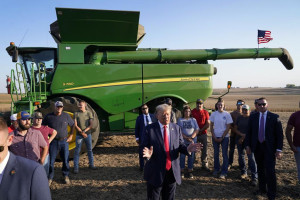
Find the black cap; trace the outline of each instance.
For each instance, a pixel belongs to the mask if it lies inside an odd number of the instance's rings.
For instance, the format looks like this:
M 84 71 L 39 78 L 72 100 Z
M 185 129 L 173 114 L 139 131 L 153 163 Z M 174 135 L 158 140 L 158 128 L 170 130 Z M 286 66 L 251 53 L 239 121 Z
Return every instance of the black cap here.
M 165 100 L 165 104 L 172 105 L 172 100 L 170 98 L 166 98 Z

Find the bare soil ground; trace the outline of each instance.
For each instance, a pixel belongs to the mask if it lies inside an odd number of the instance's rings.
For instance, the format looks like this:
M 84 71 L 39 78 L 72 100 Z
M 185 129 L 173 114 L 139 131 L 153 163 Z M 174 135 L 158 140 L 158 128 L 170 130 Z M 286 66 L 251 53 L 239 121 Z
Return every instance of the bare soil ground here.
M 146 199 L 146 184 L 143 180 L 143 174 L 139 171 L 138 164 L 138 148 L 133 133 L 106 132 L 101 134 L 98 144 L 94 149 L 95 166 L 99 169 L 94 171 L 88 168 L 88 159 L 85 153 L 80 159 L 80 169 L 79 174 L 70 173 L 71 184 L 70 186 L 63 184 L 61 173 L 61 163 L 56 163 L 55 168 L 56 175 L 54 181 L 51 186 L 52 199 Z M 235 152 L 234 167 L 229 171 L 227 179 L 223 180 L 213 177 L 211 173 L 201 169 L 199 163 L 195 164 L 194 173 L 194 179 L 184 179 L 181 185 L 177 187 L 176 195 L 176 199 L 267 199 L 262 196 L 255 197 L 252 192 L 257 189 L 250 185 L 250 180 L 241 180 L 237 159 L 237 152 Z M 278 191 L 278 199 L 286 200 L 287 199 L 300 199 L 300 187 L 297 183 L 297 178 L 296 167 L 294 157 L 287 144 L 286 139 L 284 139 L 284 156 L 282 160 L 278 160 L 276 167 Z M 210 132 L 209 134 L 209 154 L 210 168 L 213 169 L 213 153 Z M 279 113 L 284 129 L 291 112 Z M 73 162 L 70 160 L 71 172 L 73 168 Z M 199 152 L 196 157 L 199 161 Z
M 143 173 L 139 171 L 138 162 L 138 149 L 133 132 L 101 132 L 97 146 L 93 149 L 94 154 L 95 166 L 99 169 L 91 171 L 88 167 L 88 159 L 86 154 L 83 154 L 80 159 L 80 169 L 79 174 L 73 174 L 73 161 L 70 161 L 71 171 L 70 175 L 71 185 L 64 185 L 61 172 L 62 163 L 57 162 L 55 165 L 55 176 L 54 181 L 51 186 L 51 192 L 53 200 L 68 199 L 74 200 L 91 199 L 89 200 L 98 199 L 146 199 L 146 184 L 143 180 Z M 202 170 L 200 164 L 196 163 L 194 169 L 194 179 L 189 179 L 185 178 L 180 186 L 177 186 L 176 195 L 176 199 L 257 199 L 261 200 L 268 199 L 264 196 L 255 197 L 252 192 L 258 189 L 250 185 L 250 180 L 241 180 L 237 159 L 237 150 L 234 159 L 234 167 L 229 171 L 227 179 L 223 180 L 213 177 L 211 173 L 206 171 Z M 267 97 L 271 110 L 279 114 L 281 118 L 284 131 L 290 114 L 299 109 L 300 89 L 292 90 L 284 88 L 254 88 L 238 89 L 234 88 L 229 95 L 224 97 L 227 110 L 233 110 L 237 99 L 243 99 L 253 108 L 254 99 L 264 96 Z M 284 156 L 282 160 L 278 160 L 276 167 L 278 191 L 278 199 L 300 199 L 300 187 L 297 183 L 297 178 L 296 167 L 293 153 L 290 150 L 285 138 L 284 141 Z M 213 169 L 213 153 L 212 149 L 211 136 L 209 131 L 209 148 L 208 155 L 210 169 Z M 213 109 L 216 99 L 209 99 L 204 103 L 207 108 Z M 7 111 L 3 105 L 7 105 L 8 99 L 0 101 L 1 112 Z M 224 92 L 223 90 L 214 90 L 214 97 L 216 97 Z M 199 152 L 196 159 L 199 160 Z

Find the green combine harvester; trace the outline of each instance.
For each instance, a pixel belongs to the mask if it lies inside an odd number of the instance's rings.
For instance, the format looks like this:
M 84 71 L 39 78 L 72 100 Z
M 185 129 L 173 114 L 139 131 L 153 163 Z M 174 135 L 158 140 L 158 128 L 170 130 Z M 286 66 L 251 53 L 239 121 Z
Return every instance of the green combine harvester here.
M 11 87 L 12 101 L 11 112 L 15 113 L 25 109 L 32 114 L 37 109 L 45 114 L 51 112 L 55 101 L 60 100 L 64 103 L 64 108 L 70 115 L 77 110 L 78 99 L 84 99 L 88 104 L 88 109 L 93 112 L 95 121 L 92 132 L 93 148 L 97 142 L 101 126 L 101 131 L 114 130 L 120 130 L 134 128 L 136 118 L 139 114 L 139 108 L 143 103 L 147 103 L 151 109 L 162 102 L 168 97 L 172 98 L 174 104 L 180 111 L 184 104 L 194 102 L 199 98 L 206 99 L 211 96 L 213 88 L 212 77 L 218 71 L 207 60 L 259 58 L 278 58 L 288 70 L 293 68 L 293 62 L 288 52 L 283 48 L 241 49 L 216 49 L 182 50 L 152 49 L 136 49 L 145 35 L 143 26 L 139 24 L 139 12 L 99 10 L 56 8 L 57 20 L 50 25 L 50 32 L 57 44 L 57 48 L 27 47 L 17 47 L 12 43 L 6 50 L 16 63 L 15 70 L 11 71 Z M 70 149 L 75 148 L 75 142 L 70 144 Z

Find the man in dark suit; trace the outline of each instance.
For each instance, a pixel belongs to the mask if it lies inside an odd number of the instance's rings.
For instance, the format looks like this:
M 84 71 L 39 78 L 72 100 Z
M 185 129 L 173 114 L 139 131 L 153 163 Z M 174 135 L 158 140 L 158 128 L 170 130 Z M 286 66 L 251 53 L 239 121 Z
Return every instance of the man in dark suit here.
M 15 155 L 8 150 L 8 146 L 11 145 L 13 139 L 13 135 L 9 135 L 7 127 L 5 121 L 0 117 L 0 199 L 4 199 L 41 200 L 39 199 L 47 200 L 51 199 L 50 190 L 49 188 L 45 170 L 44 170 L 43 166 L 38 163 L 28 159 L 21 157 Z
M 160 199 L 161 195 L 163 200 L 168 199 L 174 199 L 175 197 L 176 183 L 181 184 L 181 179 L 179 159 L 179 153 L 183 153 L 187 155 L 192 152 L 200 150 L 200 143 L 191 143 L 187 148 L 185 145 L 182 136 L 182 132 L 179 126 L 173 123 L 170 123 L 171 108 L 168 104 L 163 104 L 156 107 L 156 115 L 158 122 L 148 125 L 145 129 L 145 134 L 142 145 L 144 146 L 143 155 L 148 160 L 145 165 L 144 172 L 144 178 L 147 182 L 147 199 L 156 200 Z
M 275 170 L 276 158 L 280 160 L 282 156 L 283 140 L 283 134 L 282 125 L 278 115 L 271 112 L 267 110 L 268 106 L 267 100 L 262 97 L 257 100 L 259 112 L 253 114 L 249 116 L 248 132 L 246 135 L 246 141 L 245 139 L 247 154 L 251 154 L 251 152 L 254 152 L 256 163 L 257 161 L 257 166 L 259 185 L 259 190 L 254 194 L 260 194 L 267 193 L 268 199 L 275 199 L 276 193 L 276 179 Z
M 143 104 L 141 107 L 142 114 L 138 116 L 136 120 L 135 131 L 136 142 L 138 143 L 139 147 L 139 166 L 140 171 L 143 171 L 144 167 L 143 149 L 142 144 L 143 139 L 144 135 L 144 130 L 146 126 L 153 123 L 157 121 L 154 115 L 149 113 L 149 109 L 147 105 L 148 104 Z

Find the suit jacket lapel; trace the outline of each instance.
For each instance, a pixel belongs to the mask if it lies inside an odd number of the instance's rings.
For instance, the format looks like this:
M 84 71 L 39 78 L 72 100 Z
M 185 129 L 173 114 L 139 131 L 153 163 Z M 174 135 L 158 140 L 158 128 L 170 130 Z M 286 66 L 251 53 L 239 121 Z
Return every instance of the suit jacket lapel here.
M 175 135 L 174 131 L 174 127 L 172 123 L 170 123 L 169 126 L 170 142 L 169 146 L 170 150 L 172 149 L 173 145 L 174 133 Z
M 163 134 L 161 130 L 160 126 L 158 122 L 156 122 L 155 129 L 156 136 L 158 139 L 161 146 L 162 144 L 162 146 L 165 151 L 164 141 L 162 135 Z
M 256 115 L 254 118 L 255 122 L 254 120 L 254 133 L 258 133 L 256 134 L 252 134 L 254 135 L 256 140 L 254 141 L 258 140 L 259 129 L 259 125 L 260 121 L 259 123 L 260 117 L 259 118 L 260 114 L 259 112 L 254 114 Z
M 9 189 L 11 186 L 11 182 L 13 178 L 13 177 L 18 170 L 17 165 L 16 156 L 12 153 L 10 151 L 10 154 L 9 159 L 5 168 L 3 172 L 2 183 L 1 181 L 0 189 L 1 199 L 6 199 L 6 194 Z M 2 196 L 3 195 L 5 196 Z
M 266 134 L 267 134 L 269 130 L 267 129 L 269 129 L 270 119 L 270 114 L 269 116 L 270 112 L 268 111 L 267 113 L 265 127 L 265 137 L 266 139 Z

